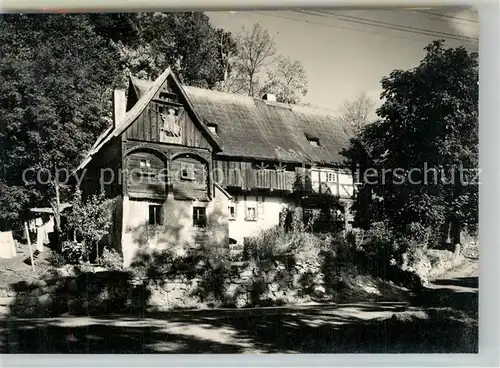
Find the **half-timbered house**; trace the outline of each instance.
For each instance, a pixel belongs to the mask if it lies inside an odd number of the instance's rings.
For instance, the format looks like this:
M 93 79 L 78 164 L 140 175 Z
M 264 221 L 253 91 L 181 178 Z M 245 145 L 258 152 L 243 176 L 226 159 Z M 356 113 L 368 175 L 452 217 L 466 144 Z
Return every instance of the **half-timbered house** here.
M 199 242 L 225 247 L 230 241 L 242 243 L 245 237 L 256 235 L 258 231 L 278 224 L 281 210 L 286 206 L 298 206 L 306 210 L 318 208 L 326 197 L 337 197 L 348 208 L 354 192 L 353 177 L 344 165 L 345 158 L 342 153 L 348 146 L 352 131 L 349 125 L 341 123 L 333 112 L 310 107 L 277 103 L 272 95 L 257 98 L 181 85 L 172 70 L 168 69 L 154 81 L 145 81 L 130 77 L 128 91 L 114 91 L 114 123 L 99 138 L 75 173 L 85 195 L 104 189 L 109 197 L 116 198 L 114 219 L 109 241 L 123 253 L 125 264 L 130 264 L 139 247 L 167 248 L 181 245 L 194 246 Z M 349 215 L 344 222 L 348 227 Z

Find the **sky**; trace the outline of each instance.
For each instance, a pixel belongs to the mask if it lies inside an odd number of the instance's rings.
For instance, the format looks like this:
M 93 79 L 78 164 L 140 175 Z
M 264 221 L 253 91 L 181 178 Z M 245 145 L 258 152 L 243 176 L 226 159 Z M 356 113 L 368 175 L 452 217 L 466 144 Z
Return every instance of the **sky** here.
M 278 53 L 302 62 L 306 72 L 308 83 L 308 92 L 303 100 L 324 109 L 339 110 L 343 103 L 365 93 L 380 103 L 381 79 L 395 69 L 408 69 L 416 66 L 425 55 L 424 47 L 435 39 L 444 38 L 450 47 L 464 46 L 470 51 L 478 52 L 477 40 L 479 27 L 477 12 L 471 9 L 444 8 L 412 10 L 401 9 L 383 10 L 343 10 L 331 9 L 295 11 L 263 11 L 207 12 L 213 25 L 235 33 L 241 32 L 243 27 L 249 31 L 256 22 L 267 29 L 275 41 Z M 394 30 L 403 26 L 406 31 Z

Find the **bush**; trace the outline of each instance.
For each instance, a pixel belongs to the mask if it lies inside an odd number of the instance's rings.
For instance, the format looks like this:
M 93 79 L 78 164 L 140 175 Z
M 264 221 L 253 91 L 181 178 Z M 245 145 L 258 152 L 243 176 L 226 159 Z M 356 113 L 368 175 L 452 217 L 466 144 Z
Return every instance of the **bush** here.
M 50 256 L 47 259 L 47 261 L 51 267 L 59 268 L 63 266 L 67 263 L 65 258 L 62 254 L 54 252 L 52 252 Z
M 172 252 L 168 250 L 155 250 L 151 251 L 143 251 L 137 254 L 130 266 L 132 272 L 136 277 L 147 278 L 153 281 L 164 277 L 171 269 L 174 259 Z
M 80 247 L 86 247 L 82 253 L 86 261 L 89 261 L 90 254 L 94 253 L 99 257 L 99 243 L 108 232 L 112 222 L 113 209 L 114 199 L 107 199 L 103 190 L 99 195 L 95 195 L 89 198 L 84 203 L 81 191 L 77 190 L 72 201 L 71 211 L 67 217 L 67 229 L 73 232 L 76 240 L 82 240 Z
M 363 265 L 370 271 L 377 270 L 387 265 L 398 263 L 400 264 L 402 259 L 399 253 L 399 247 L 395 236 L 386 223 L 382 222 L 374 223 L 371 228 L 364 232 L 363 236 L 363 240 L 359 247 L 364 256 L 364 257 L 368 264 Z
M 108 269 L 113 270 L 119 270 L 123 269 L 123 259 L 121 255 L 113 249 L 112 249 L 105 247 L 103 251 L 102 256 L 99 258 L 97 263 L 101 266 Z
M 77 264 L 81 262 L 84 258 L 86 250 L 82 244 L 75 241 L 64 241 L 62 244 L 62 255 L 68 264 Z
M 275 227 L 262 231 L 255 237 L 248 238 L 244 245 L 243 256 L 244 260 L 257 259 L 270 259 L 283 256 L 289 254 L 293 254 L 297 256 L 314 256 L 318 255 L 323 246 L 324 242 L 316 235 L 304 231 L 296 230 L 286 231 L 284 227 L 280 226 Z

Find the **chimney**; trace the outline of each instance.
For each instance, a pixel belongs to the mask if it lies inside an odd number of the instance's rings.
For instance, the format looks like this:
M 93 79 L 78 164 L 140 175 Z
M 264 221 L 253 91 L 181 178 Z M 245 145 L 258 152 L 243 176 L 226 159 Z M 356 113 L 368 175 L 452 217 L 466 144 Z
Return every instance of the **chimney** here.
M 276 102 L 276 96 L 273 94 L 267 93 L 261 98 L 264 100 L 275 102 Z
M 126 113 L 126 94 L 125 90 L 114 90 L 113 103 L 113 123 L 115 127 L 119 124 L 124 117 Z

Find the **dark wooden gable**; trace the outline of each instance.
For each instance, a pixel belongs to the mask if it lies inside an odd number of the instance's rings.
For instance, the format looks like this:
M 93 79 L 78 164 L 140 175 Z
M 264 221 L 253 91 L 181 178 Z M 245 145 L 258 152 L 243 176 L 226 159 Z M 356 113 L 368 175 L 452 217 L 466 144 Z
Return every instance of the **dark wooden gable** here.
M 185 99 L 181 90 L 172 76 L 168 76 L 167 79 L 153 97 L 144 110 L 128 128 L 125 133 L 126 139 L 131 140 L 179 145 L 190 147 L 201 148 L 212 150 L 212 146 L 207 138 L 207 134 L 197 121 L 196 117 L 189 104 Z M 137 101 L 137 96 L 129 93 L 129 109 L 131 104 Z

